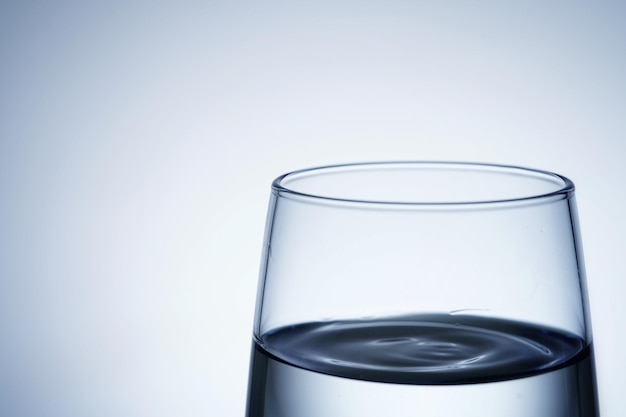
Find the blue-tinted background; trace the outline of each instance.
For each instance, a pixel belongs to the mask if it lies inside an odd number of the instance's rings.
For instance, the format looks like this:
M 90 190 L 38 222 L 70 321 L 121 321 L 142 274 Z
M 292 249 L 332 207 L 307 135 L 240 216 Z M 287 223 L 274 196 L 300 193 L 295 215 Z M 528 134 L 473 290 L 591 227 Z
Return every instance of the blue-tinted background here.
M 425 159 L 497 162 L 552 170 L 570 176 L 576 183 L 593 318 L 603 417 L 626 416 L 621 383 L 626 367 L 620 356 L 625 340 L 625 237 L 624 204 L 626 107 L 626 7 L 623 2 L 489 1 L 474 2 L 356 1 L 282 2 L 199 1 L 59 2 L 0 1 L 0 414 L 10 416 L 243 416 L 252 321 L 269 184 L 274 177 L 289 170 L 323 164 L 372 160 Z

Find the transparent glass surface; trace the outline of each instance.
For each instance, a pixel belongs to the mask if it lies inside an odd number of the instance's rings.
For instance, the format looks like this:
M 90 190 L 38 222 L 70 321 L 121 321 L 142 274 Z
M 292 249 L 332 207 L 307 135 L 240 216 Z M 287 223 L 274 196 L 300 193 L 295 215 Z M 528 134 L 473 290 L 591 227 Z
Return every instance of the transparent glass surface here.
M 591 332 L 583 264 L 572 181 L 552 173 L 516 167 L 465 163 L 404 162 L 356 164 L 303 170 L 281 176 L 273 182 L 265 235 L 254 328 L 247 415 L 280 417 L 331 416 L 598 416 Z

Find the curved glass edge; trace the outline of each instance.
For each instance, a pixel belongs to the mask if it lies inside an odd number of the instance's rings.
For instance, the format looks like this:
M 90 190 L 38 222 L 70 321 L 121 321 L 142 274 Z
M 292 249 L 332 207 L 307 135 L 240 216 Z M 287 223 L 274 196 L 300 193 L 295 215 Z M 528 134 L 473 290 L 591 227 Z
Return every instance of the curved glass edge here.
M 574 195 L 575 185 L 568 177 L 548 171 L 512 165 L 472 162 L 442 161 L 384 161 L 380 162 L 368 162 L 341 164 L 321 166 L 292 171 L 275 178 L 271 185 L 272 191 L 276 196 L 314 204 L 378 209 L 432 210 L 451 209 L 471 209 L 510 208 L 522 206 L 550 203 L 556 201 L 569 199 Z M 383 168 L 394 167 L 403 168 L 414 166 L 419 167 L 449 167 L 459 169 L 465 167 L 469 169 L 499 170 L 505 174 L 523 174 L 529 176 L 543 176 L 545 180 L 552 179 L 562 183 L 561 187 L 552 192 L 532 195 L 516 198 L 478 201 L 428 202 L 380 201 L 339 198 L 305 193 L 291 189 L 283 184 L 286 179 L 297 176 L 312 176 L 318 174 L 355 170 L 361 168 L 373 168 L 378 167 Z

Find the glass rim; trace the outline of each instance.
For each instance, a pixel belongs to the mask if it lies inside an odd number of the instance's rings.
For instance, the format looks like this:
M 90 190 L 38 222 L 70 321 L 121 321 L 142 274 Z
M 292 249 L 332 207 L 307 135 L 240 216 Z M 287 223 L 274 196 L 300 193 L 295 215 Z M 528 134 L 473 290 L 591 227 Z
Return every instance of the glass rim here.
M 513 165 L 477 162 L 449 161 L 410 160 L 408 161 L 388 161 L 358 162 L 341 164 L 325 165 L 292 171 L 279 176 L 273 180 L 271 187 L 278 196 L 328 204 L 354 204 L 368 206 L 381 206 L 426 208 L 445 207 L 491 206 L 493 205 L 540 202 L 568 198 L 574 194 L 575 184 L 567 177 L 550 171 Z M 317 193 L 306 192 L 289 187 L 286 182 L 297 178 L 331 173 L 364 171 L 385 168 L 404 168 L 420 169 L 435 168 L 462 169 L 487 172 L 518 175 L 553 182 L 554 190 L 548 192 L 532 193 L 518 197 L 502 198 L 482 198 L 474 200 L 444 201 L 401 201 L 394 199 L 382 199 L 345 198 Z

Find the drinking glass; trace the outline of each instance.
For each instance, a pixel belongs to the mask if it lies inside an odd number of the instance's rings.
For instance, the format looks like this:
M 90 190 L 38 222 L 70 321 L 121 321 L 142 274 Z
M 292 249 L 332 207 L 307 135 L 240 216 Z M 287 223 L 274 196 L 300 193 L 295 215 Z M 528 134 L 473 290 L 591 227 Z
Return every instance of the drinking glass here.
M 256 308 L 247 410 L 247 417 L 481 416 L 557 417 L 598 416 L 598 411 L 588 302 L 572 181 L 562 176 L 538 170 L 502 165 L 442 162 L 387 162 L 331 166 L 297 171 L 279 177 L 273 182 L 265 235 Z

